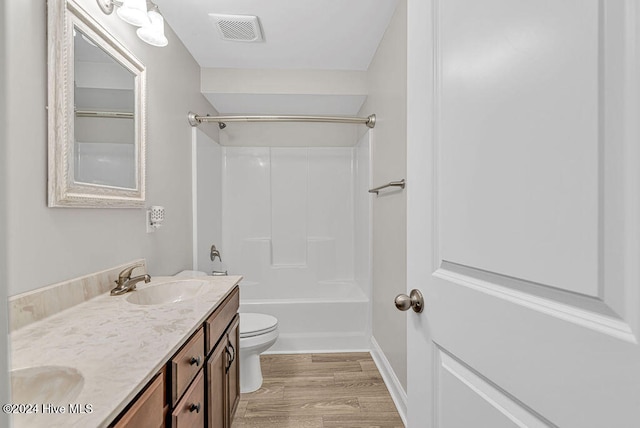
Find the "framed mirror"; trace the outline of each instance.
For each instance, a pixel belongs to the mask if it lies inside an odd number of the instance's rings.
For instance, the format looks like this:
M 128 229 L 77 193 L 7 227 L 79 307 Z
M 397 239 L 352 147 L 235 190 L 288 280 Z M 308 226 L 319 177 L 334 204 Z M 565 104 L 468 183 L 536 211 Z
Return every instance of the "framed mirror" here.
M 53 207 L 143 207 L 145 202 L 145 124 L 146 72 L 143 64 L 73 0 L 48 0 L 48 206 Z

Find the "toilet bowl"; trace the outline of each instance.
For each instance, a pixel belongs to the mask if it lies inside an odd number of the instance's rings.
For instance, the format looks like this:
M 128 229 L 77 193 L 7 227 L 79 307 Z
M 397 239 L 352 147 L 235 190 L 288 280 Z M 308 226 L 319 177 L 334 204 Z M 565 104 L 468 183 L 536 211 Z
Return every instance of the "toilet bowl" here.
M 246 393 L 256 391 L 261 387 L 263 380 L 260 361 L 260 354 L 267 350 L 274 344 L 278 337 L 278 322 L 277 318 L 265 314 L 249 313 L 240 313 L 240 389 L 241 393 Z

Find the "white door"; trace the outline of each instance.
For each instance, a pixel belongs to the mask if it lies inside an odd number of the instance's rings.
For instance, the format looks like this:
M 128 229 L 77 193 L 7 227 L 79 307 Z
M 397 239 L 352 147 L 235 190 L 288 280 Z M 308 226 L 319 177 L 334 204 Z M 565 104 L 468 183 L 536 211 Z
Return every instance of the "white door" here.
M 640 2 L 628 0 L 408 0 L 408 289 L 420 288 L 426 300 L 423 314 L 409 312 L 408 419 L 410 428 L 437 427 L 640 427 L 640 93 Z

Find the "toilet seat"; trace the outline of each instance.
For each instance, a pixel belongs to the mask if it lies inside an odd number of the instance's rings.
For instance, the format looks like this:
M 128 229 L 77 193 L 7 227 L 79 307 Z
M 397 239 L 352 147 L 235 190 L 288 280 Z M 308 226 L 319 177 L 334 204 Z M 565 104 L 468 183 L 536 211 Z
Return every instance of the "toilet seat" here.
M 240 313 L 240 338 L 244 338 L 253 337 L 266 334 L 277 329 L 278 325 L 278 320 L 274 317 L 266 314 L 248 313 Z

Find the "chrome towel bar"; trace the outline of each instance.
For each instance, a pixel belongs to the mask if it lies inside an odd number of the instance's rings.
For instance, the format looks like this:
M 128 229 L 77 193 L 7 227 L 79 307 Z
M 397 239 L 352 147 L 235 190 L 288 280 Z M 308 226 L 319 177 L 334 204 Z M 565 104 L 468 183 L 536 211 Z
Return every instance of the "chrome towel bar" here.
M 405 179 L 401 179 L 403 180 L 396 181 L 392 181 L 386 184 L 369 190 L 368 192 L 371 193 L 379 194 L 379 191 L 386 188 L 391 187 L 399 187 L 403 189 L 405 188 Z

